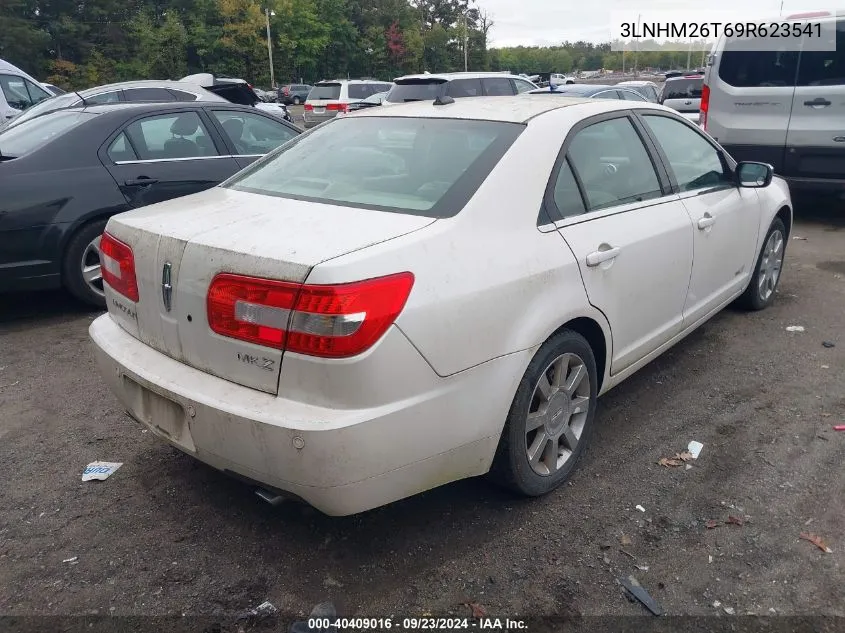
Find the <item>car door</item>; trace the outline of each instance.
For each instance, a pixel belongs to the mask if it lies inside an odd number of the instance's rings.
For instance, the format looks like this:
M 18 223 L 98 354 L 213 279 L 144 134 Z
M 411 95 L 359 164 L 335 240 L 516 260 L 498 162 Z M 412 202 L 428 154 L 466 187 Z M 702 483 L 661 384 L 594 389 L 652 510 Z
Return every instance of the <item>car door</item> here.
M 565 146 L 566 156 L 555 182 L 556 226 L 578 261 L 583 281 L 591 304 L 603 312 L 612 330 L 611 372 L 616 375 L 672 339 L 683 327 L 683 309 L 692 268 L 693 230 L 690 218 L 676 194 L 672 192 L 662 166 L 647 146 L 651 143 L 628 113 L 614 113 L 586 120 L 570 133 Z
M 687 324 L 694 323 L 742 291 L 747 284 L 755 263 L 757 236 L 761 219 L 760 201 L 755 189 L 737 187 L 732 167 L 715 145 L 694 127 L 671 115 L 658 112 L 640 111 L 641 118 L 652 137 L 665 164 L 674 190 L 678 192 L 694 226 L 693 268 L 684 309 L 684 317 Z
M 845 19 L 839 19 L 836 24 L 835 41 L 835 51 L 803 50 L 800 55 L 798 71 L 786 141 L 785 165 L 784 174 L 790 177 L 806 179 L 845 179 Z M 813 42 L 815 48 L 820 48 L 819 42 Z
M 240 110 L 231 110 L 214 108 L 210 110 L 212 118 L 219 126 L 219 131 L 229 145 L 229 150 L 235 158 L 240 167 L 245 167 L 267 153 L 294 138 L 300 133 L 277 118 Z
M 229 153 L 216 131 L 203 116 L 200 109 L 176 109 L 144 115 L 129 122 L 116 131 L 101 151 L 101 159 L 132 206 L 139 207 L 208 189 L 235 173 L 240 167 Z

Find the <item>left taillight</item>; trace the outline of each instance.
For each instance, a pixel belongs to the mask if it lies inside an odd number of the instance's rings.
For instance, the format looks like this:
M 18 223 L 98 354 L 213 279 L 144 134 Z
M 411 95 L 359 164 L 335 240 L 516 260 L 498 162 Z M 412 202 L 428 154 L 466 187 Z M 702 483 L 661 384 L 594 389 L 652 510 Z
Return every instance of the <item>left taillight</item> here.
M 707 131 L 710 95 L 710 87 L 705 83 L 702 87 L 702 91 L 700 105 L 699 123 L 703 130 Z
M 108 284 L 111 288 L 133 302 L 138 302 L 139 298 L 133 251 L 130 246 L 119 240 L 107 232 L 102 235 L 100 243 L 101 269 L 104 283 Z
M 344 103 L 330 103 L 326 105 L 326 111 L 348 112 L 348 104 Z
M 305 285 L 223 273 L 214 278 L 208 291 L 207 308 L 209 327 L 217 334 L 266 346 L 318 357 L 341 358 L 360 354 L 376 343 L 394 322 L 404 307 L 415 279 L 410 271 L 352 283 L 332 285 Z

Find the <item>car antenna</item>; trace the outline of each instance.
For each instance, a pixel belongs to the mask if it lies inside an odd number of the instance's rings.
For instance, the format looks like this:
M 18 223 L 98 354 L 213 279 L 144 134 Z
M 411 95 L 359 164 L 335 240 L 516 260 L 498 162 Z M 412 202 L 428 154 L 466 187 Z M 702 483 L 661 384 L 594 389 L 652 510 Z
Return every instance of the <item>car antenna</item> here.
M 439 96 L 434 100 L 433 105 L 437 106 L 450 104 L 455 103 L 455 100 L 451 97 L 447 95 Z
M 85 97 L 84 97 L 77 91 L 75 91 L 74 94 L 75 94 L 81 99 L 83 106 L 87 106 L 92 105 L 86 101 Z

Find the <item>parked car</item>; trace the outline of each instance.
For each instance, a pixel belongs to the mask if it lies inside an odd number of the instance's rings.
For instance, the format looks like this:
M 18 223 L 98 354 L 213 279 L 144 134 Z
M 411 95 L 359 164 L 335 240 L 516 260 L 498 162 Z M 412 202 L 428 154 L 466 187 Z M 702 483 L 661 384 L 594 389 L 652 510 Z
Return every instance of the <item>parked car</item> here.
M 658 102 L 679 112 L 694 123 L 699 122 L 702 91 L 704 77 L 698 74 L 691 74 L 667 79 L 664 83 Z
M 55 111 L 87 105 L 127 102 L 171 102 L 214 101 L 226 102 L 227 100 L 208 91 L 191 82 L 180 82 L 165 80 L 148 80 L 114 83 L 69 93 L 46 99 L 22 112 L 0 127 L 0 131 L 11 128 L 27 121 Z
M 215 186 L 262 155 L 300 134 L 298 129 L 276 117 L 248 107 L 220 101 L 155 104 L 113 104 L 63 109 L 28 121 L 0 133 L 0 290 L 64 287 L 80 299 L 94 305 L 105 305 L 98 247 L 100 236 L 110 215 Z
M 318 82 L 310 90 L 304 105 L 303 117 L 305 128 L 308 129 L 333 118 L 340 112 L 347 112 L 350 104 L 364 99 L 376 93 L 390 89 L 391 83 L 374 80 L 336 80 Z
M 66 91 L 53 84 L 41 82 L 41 86 L 44 88 L 54 96 L 62 95 L 66 93 Z
M 776 173 L 785 177 L 793 188 L 841 195 L 845 188 L 845 52 L 845 17 L 813 17 L 814 22 L 830 26 L 835 20 L 835 36 L 828 37 L 826 29 L 822 30 L 823 41 L 812 41 L 812 50 L 796 51 L 776 51 L 758 44 L 751 38 L 743 42 L 720 40 L 717 44 L 705 77 L 701 102 L 702 124 L 735 158 L 763 161 L 774 166 Z
M 533 90 L 526 94 L 553 94 L 579 98 L 612 99 L 639 101 L 648 101 L 643 95 L 631 88 L 621 87 L 614 85 L 582 84 L 575 84 L 571 85 L 557 86 L 553 88 L 546 88 Z
M 523 77 L 506 73 L 490 72 L 473 72 L 471 73 L 449 73 L 410 75 L 397 78 L 383 103 L 387 105 L 416 101 L 432 101 L 439 96 L 458 98 L 486 96 L 510 96 L 535 89 L 537 86 Z
M 266 498 L 293 494 L 332 516 L 360 512 L 455 480 L 488 473 L 522 495 L 541 495 L 557 488 L 574 469 L 594 427 L 597 399 L 736 299 L 756 310 L 774 301 L 792 220 L 789 190 L 767 164 L 737 163 L 705 133 L 669 109 L 643 101 L 557 99 L 540 95 L 428 101 L 365 111 L 331 121 L 209 191 L 111 218 L 102 241 L 108 312 L 91 323 L 90 333 L 103 379 L 133 418 L 153 434 L 201 461 L 254 482 Z
M 20 69 L 0 58 L 0 125 L 27 109 L 53 96 L 38 81 Z
M 313 86 L 305 84 L 289 84 L 279 88 L 278 97 L 278 101 L 288 105 L 299 105 L 304 103 L 309 93 Z
M 209 73 L 200 73 L 181 78 L 182 82 L 194 83 L 232 103 L 240 104 L 254 107 L 280 117 L 290 122 L 293 120 L 285 105 L 280 103 L 268 103 L 262 100 L 251 84 L 242 79 L 216 77 Z
M 661 86 L 654 82 L 641 80 L 632 80 L 630 81 L 623 81 L 616 84 L 616 86 L 624 87 L 636 91 L 646 98 L 649 102 L 658 103 L 661 90 Z

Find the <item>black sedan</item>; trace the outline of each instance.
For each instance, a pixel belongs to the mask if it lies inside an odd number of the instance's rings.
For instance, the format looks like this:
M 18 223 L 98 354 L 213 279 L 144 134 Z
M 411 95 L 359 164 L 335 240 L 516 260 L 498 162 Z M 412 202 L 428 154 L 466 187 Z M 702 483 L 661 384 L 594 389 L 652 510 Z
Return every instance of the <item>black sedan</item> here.
M 526 94 L 552 94 L 570 97 L 581 98 L 611 99 L 641 101 L 648 101 L 640 93 L 632 89 L 623 86 L 588 84 L 569 84 L 542 89 L 528 91 Z
M 61 110 L 26 122 L 0 134 L 0 290 L 66 288 L 79 299 L 95 305 L 104 305 L 98 244 L 108 218 L 117 213 L 211 188 L 268 152 L 296 137 L 302 131 L 277 117 L 246 106 L 218 102 L 152 104 L 111 104 Z

